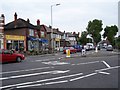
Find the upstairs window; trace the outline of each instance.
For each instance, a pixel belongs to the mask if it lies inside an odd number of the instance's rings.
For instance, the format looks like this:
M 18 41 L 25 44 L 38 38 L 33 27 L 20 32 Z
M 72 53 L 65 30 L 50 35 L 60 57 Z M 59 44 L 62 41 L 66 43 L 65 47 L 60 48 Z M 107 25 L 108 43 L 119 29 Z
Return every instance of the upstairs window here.
M 45 37 L 45 34 L 42 30 L 41 33 L 41 37 Z
M 29 34 L 30 36 L 34 36 L 34 30 L 33 29 L 29 29 Z

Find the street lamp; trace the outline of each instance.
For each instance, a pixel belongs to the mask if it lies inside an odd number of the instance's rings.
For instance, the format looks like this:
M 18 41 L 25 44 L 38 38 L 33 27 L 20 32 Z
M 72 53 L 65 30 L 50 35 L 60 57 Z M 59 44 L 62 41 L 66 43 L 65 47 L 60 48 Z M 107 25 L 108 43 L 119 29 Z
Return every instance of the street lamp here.
M 52 46 L 52 52 L 54 52 L 54 46 L 53 33 L 53 28 L 52 30 L 53 23 L 52 10 L 53 6 L 59 6 L 61 4 L 53 4 L 55 5 L 51 5 L 51 32 L 52 44 L 51 42 Z

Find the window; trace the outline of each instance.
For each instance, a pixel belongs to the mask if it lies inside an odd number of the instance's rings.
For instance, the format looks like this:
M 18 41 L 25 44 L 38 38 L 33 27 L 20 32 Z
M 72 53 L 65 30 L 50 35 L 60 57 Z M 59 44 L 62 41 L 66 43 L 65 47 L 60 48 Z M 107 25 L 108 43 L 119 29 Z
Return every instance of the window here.
M 34 36 L 34 30 L 33 29 L 29 29 L 29 34 L 30 36 Z
M 10 51 L 9 50 L 5 50 L 4 53 L 5 54 L 10 54 Z
M 0 41 L 0 49 L 1 47 L 1 39 Z
M 41 31 L 41 37 L 45 37 L 44 33 L 45 32 Z
M 0 54 L 2 54 L 2 50 L 0 50 Z

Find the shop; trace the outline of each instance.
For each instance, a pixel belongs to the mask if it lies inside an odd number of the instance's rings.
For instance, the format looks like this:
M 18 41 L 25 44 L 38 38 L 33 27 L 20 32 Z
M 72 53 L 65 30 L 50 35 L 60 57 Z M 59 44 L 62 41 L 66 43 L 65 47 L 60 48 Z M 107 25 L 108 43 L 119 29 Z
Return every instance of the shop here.
M 0 49 L 3 49 L 4 47 L 3 40 L 4 42 L 4 37 L 3 33 L 0 33 Z
M 34 51 L 32 50 L 36 51 L 39 51 L 39 42 L 38 38 L 32 37 L 28 37 L 27 41 L 28 43 L 28 51 Z
M 40 48 L 41 51 L 46 51 L 44 50 L 48 49 L 48 40 L 43 38 L 41 38 L 40 40 L 39 38 Z
M 6 47 L 4 48 L 9 50 L 13 49 L 17 51 L 22 51 L 22 50 L 26 51 L 26 37 L 24 36 L 10 35 L 5 35 L 5 43 L 4 41 L 5 45 L 4 47 Z
M 55 48 L 58 52 L 60 48 L 60 39 L 59 38 L 55 38 Z

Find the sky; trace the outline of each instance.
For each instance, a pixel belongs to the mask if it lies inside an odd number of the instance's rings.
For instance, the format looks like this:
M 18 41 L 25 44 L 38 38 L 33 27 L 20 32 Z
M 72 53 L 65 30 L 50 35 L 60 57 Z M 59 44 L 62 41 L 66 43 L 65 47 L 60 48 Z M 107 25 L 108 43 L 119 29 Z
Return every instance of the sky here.
M 58 6 L 53 6 L 52 9 L 52 20 L 53 22 L 52 27 L 55 28 L 59 28 L 60 31 L 72 32 L 76 31 L 77 32 L 85 31 L 89 21 L 91 21 L 95 19 L 102 20 L 103 24 L 103 28 L 107 26 L 116 25 L 118 26 L 118 1 L 120 0 L 1 0 L 0 3 L 0 14 L 4 14 L 5 16 L 5 24 L 6 24 L 14 20 L 14 13 L 16 12 L 18 16 L 18 18 L 23 18 L 21 19 L 27 20 L 28 17 L 30 21 L 33 25 L 37 25 L 36 24 L 37 19 L 40 19 L 40 23 L 45 25 L 47 26 L 51 25 L 51 5 L 54 5 L 60 3 L 60 5 Z

